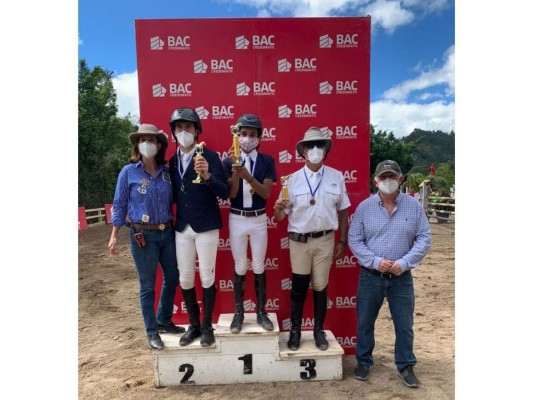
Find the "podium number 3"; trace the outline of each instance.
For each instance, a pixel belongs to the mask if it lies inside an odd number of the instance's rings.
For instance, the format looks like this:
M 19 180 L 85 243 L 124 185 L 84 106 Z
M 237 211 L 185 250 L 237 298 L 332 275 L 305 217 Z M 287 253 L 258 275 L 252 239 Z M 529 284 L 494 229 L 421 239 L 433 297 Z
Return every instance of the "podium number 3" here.
M 314 359 L 302 359 L 300 362 L 300 366 L 305 367 L 304 369 L 308 372 L 300 372 L 300 375 L 301 379 L 306 380 L 310 380 L 316 378 L 317 374 L 315 369 L 316 363 Z

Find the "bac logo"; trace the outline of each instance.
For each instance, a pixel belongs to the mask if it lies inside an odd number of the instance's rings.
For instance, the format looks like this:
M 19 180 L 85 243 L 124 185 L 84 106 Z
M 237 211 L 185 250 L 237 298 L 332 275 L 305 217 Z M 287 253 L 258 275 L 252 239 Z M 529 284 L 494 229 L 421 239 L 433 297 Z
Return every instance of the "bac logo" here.
M 331 138 L 333 133 L 327 126 L 325 127 L 321 127 L 320 130 L 323 134 L 327 135 L 328 138 Z
M 317 116 L 317 105 L 315 104 L 295 104 L 295 117 L 298 118 L 316 118 Z
M 295 58 L 294 61 L 294 67 L 296 72 L 316 72 L 317 70 L 317 58 Z
M 233 119 L 236 117 L 235 116 L 233 112 L 234 107 L 235 106 L 232 105 L 228 106 L 212 106 L 212 119 Z
M 314 318 L 310 318 L 308 317 L 306 318 L 302 318 L 302 322 L 301 327 L 304 328 L 310 328 L 314 327 Z M 291 323 L 290 318 L 282 320 L 282 324 L 283 330 L 290 330 L 291 328 Z
M 279 152 L 279 158 L 278 156 L 279 163 L 290 163 L 293 157 L 287 150 L 283 150 Z
M 270 217 L 267 217 L 267 228 L 270 229 L 270 228 L 277 229 L 277 222 L 274 216 Z
M 270 270 L 278 270 L 279 264 L 279 259 L 276 257 L 272 258 L 266 258 L 264 263 L 265 265 L 265 269 Z
M 357 126 L 336 126 L 335 132 L 336 134 L 336 138 L 339 139 L 357 139 Z
M 200 107 L 195 108 L 195 110 L 201 119 L 207 119 L 210 113 L 206 110 L 204 106 L 200 106 Z
M 343 174 L 345 182 L 346 183 L 357 183 L 357 170 L 345 170 Z
M 355 347 L 356 343 L 356 336 L 347 337 L 337 336 L 336 338 L 340 346 L 344 348 Z
M 282 322 L 282 329 L 285 331 L 287 331 L 291 329 L 291 323 L 290 319 L 283 319 Z
M 254 35 L 252 36 L 253 48 L 256 49 L 274 49 L 275 47 L 275 36 L 273 35 Z
M 346 296 L 348 297 L 336 297 L 335 302 L 336 307 L 337 309 L 348 308 L 355 308 L 356 304 L 356 296 L 351 296 L 353 297 Z
M 335 261 L 335 264 L 336 268 L 355 268 L 356 266 L 357 259 L 355 255 L 354 255 L 349 256 L 347 255 L 342 258 Z
M 169 88 L 170 96 L 173 97 L 188 97 L 192 96 L 192 84 L 190 83 L 171 83 L 169 84 Z
M 173 304 L 173 312 L 171 313 L 175 314 L 179 311 L 179 307 L 175 304 Z
M 152 91 L 153 97 L 165 97 L 165 95 L 167 91 L 163 85 L 159 83 L 158 84 L 152 85 Z
M 219 59 L 213 59 L 210 64 L 211 66 L 211 73 L 233 73 L 233 59 L 225 59 L 227 60 L 222 59 L 218 60 Z
M 292 283 L 291 278 L 285 278 L 281 280 L 281 289 L 284 290 L 291 290 L 292 286 Z
M 295 158 L 296 158 L 295 162 L 298 163 L 304 163 L 306 162 L 305 158 L 301 157 L 297 151 L 295 149 Z
M 268 311 L 279 311 L 279 298 L 275 298 L 273 299 L 267 299 L 265 306 L 265 310 Z
M 219 280 L 219 284 L 218 287 L 219 291 L 224 292 L 229 292 L 233 291 L 233 281 L 231 280 Z
M 291 70 L 292 64 L 286 59 L 280 59 L 282 60 L 278 60 L 278 72 L 290 72 Z
M 333 301 L 328 298 L 327 299 L 327 309 L 329 309 L 333 308 L 333 303 L 334 305 Z
M 270 128 L 263 128 L 262 134 L 261 141 L 265 142 L 266 141 L 276 141 L 276 133 L 275 135 L 276 128 L 274 127 Z
M 283 105 L 278 107 L 278 118 L 290 118 L 291 113 L 292 115 L 292 111 L 287 105 Z
M 242 83 L 238 83 L 236 86 L 236 95 L 239 96 L 248 96 L 248 95 L 250 91 L 250 87 L 248 87 L 244 82 Z
M 253 85 L 254 95 L 259 96 L 270 95 L 275 95 L 275 82 L 254 82 Z
M 167 37 L 168 49 L 171 50 L 190 50 L 190 36 L 169 36 Z
M 243 36 L 239 36 L 235 38 L 235 48 L 238 50 L 248 49 L 249 44 L 250 42 Z
M 229 251 L 230 249 L 230 240 L 228 237 L 227 239 L 219 238 L 218 249 L 222 251 Z
M 333 86 L 327 81 L 325 81 L 319 83 L 319 94 L 323 95 L 327 95 L 331 94 L 333 90 Z
M 252 300 L 248 299 L 247 299 L 243 301 L 243 307 L 245 311 L 255 311 L 256 305 Z
M 193 72 L 197 74 L 207 73 L 206 72 L 208 67 L 206 63 L 202 60 L 198 60 L 193 62 Z
M 358 34 L 337 34 L 336 37 L 336 47 L 339 48 L 353 48 L 358 47 Z
M 319 48 L 331 48 L 333 43 L 333 40 L 329 35 L 325 34 L 326 35 L 321 35 L 319 38 Z
M 336 94 L 357 94 L 357 80 L 353 80 L 351 81 L 336 81 Z
M 280 248 L 283 249 L 289 249 L 289 238 L 287 237 L 280 239 Z
M 165 42 L 158 36 L 150 38 L 150 49 L 153 50 L 162 50 L 165 44 Z
M 231 202 L 230 204 L 230 199 L 224 199 L 218 198 L 218 202 L 219 208 L 230 208 Z

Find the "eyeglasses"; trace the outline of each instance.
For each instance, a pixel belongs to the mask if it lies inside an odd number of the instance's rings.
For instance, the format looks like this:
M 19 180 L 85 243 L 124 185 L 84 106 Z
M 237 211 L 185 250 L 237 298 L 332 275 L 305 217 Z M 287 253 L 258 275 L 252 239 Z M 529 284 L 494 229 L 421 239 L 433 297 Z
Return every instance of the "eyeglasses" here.
M 304 148 L 311 149 L 314 147 L 322 148 L 326 146 L 326 142 L 324 141 L 311 141 L 307 142 L 303 142 L 302 145 Z

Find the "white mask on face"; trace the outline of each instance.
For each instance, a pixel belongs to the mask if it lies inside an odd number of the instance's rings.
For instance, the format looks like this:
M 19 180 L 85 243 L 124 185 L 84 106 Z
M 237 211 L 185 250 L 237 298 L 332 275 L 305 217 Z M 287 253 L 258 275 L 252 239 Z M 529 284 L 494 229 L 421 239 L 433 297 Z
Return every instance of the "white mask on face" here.
M 138 145 L 139 151 L 142 155 L 148 159 L 152 158 L 157 154 L 158 150 L 156 145 L 152 143 L 148 142 L 143 142 Z
M 312 149 L 308 150 L 307 154 L 307 158 L 311 163 L 315 164 L 319 164 L 323 159 L 324 154 L 324 150 L 316 146 Z
M 195 137 L 194 136 L 194 135 L 189 133 L 185 131 L 182 131 L 177 134 L 177 138 L 179 143 L 182 147 L 187 148 L 191 146 L 194 142 Z
M 398 190 L 399 185 L 397 181 L 397 180 L 389 178 L 386 179 L 382 181 L 380 181 L 378 187 L 381 192 L 388 195 L 393 193 L 397 190 Z

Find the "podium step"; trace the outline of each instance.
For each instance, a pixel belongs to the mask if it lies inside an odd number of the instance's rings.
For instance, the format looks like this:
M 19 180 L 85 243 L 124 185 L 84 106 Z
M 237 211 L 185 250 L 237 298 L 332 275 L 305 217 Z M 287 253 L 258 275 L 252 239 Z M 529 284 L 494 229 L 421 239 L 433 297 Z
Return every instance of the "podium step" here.
M 328 350 L 322 351 L 315 347 L 312 331 L 302 331 L 301 347 L 295 352 L 287 348 L 288 332 L 280 332 L 276 314 L 269 315 L 274 325 L 274 331 L 266 331 L 256 322 L 256 313 L 245 313 L 243 328 L 239 334 L 232 334 L 229 328 L 234 314 L 221 314 L 215 328 L 215 344 L 209 347 L 201 347 L 199 338 L 188 346 L 179 346 L 179 339 L 181 335 L 161 334 L 166 349 L 152 352 L 155 386 L 203 385 L 283 381 L 342 380 L 342 356 L 344 352 L 331 331 L 325 331 L 329 346 Z

